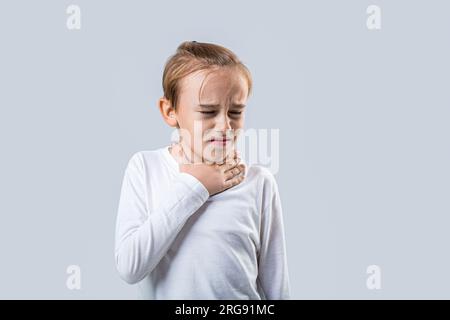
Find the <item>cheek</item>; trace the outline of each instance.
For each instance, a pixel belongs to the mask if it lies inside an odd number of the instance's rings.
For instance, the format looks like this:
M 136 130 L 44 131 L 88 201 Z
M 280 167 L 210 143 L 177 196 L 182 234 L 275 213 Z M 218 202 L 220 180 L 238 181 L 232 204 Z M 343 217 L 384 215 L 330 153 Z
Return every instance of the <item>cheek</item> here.
M 195 114 L 191 114 L 189 118 L 185 118 L 185 126 L 193 137 L 194 134 L 196 138 L 199 134 L 201 134 L 206 129 L 211 126 L 211 121 L 203 119 L 203 118 Z
M 231 126 L 232 124 L 233 129 L 239 129 L 243 128 L 244 124 L 244 118 L 243 116 L 238 119 L 233 119 L 231 122 Z

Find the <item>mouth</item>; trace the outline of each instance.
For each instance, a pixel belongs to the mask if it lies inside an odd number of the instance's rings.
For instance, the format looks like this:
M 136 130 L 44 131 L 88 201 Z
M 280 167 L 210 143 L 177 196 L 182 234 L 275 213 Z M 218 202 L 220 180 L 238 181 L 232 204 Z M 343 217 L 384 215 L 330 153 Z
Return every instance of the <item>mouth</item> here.
M 215 145 L 226 145 L 226 144 L 231 142 L 233 140 L 230 138 L 226 138 L 220 137 L 222 138 L 212 138 L 207 141 Z

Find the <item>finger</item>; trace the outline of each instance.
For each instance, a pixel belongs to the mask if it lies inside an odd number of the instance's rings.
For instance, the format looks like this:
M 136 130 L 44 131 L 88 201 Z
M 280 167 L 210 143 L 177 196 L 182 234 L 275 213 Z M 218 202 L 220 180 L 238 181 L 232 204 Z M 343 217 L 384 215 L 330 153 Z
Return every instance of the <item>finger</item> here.
M 238 175 L 245 175 L 245 166 L 243 165 L 239 165 L 225 172 L 225 180 L 228 180 L 233 178 Z
M 233 159 L 233 160 L 227 163 L 224 163 L 222 166 L 223 172 L 225 172 L 237 166 L 240 160 L 241 159 Z
M 241 171 L 240 170 L 238 167 L 235 167 L 225 172 L 225 181 L 233 178 L 239 174 L 240 174 Z
M 238 166 L 240 170 L 240 174 L 242 175 L 245 175 L 246 173 L 246 169 L 247 169 L 245 164 L 238 164 L 237 168 Z
M 227 189 L 232 187 L 240 183 L 244 180 L 245 176 L 241 174 L 240 174 L 229 180 L 225 181 L 225 186 Z

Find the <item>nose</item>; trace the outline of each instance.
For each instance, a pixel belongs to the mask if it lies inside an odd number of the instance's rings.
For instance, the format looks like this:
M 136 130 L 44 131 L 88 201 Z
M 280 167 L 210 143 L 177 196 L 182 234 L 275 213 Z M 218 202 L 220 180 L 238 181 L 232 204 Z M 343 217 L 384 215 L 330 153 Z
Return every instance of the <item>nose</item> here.
M 217 131 L 221 131 L 224 135 L 230 130 L 232 129 L 231 124 L 231 120 L 229 116 L 225 114 L 224 116 L 223 112 L 221 115 L 217 117 L 216 122 L 216 129 Z

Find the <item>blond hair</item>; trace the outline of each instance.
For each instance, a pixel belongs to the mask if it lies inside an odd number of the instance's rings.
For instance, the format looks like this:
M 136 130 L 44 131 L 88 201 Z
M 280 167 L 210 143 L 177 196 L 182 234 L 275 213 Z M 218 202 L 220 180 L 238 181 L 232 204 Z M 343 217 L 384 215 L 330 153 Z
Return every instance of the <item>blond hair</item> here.
M 197 71 L 211 69 L 218 67 L 233 67 L 240 71 L 246 79 L 248 84 L 248 95 L 250 95 L 252 90 L 252 78 L 249 70 L 238 58 L 232 51 L 222 46 L 210 43 L 204 43 L 193 41 L 186 41 L 179 45 L 175 54 L 170 57 L 166 62 L 163 74 L 162 82 L 164 97 L 170 101 L 174 109 L 176 110 L 180 88 L 180 81 L 186 76 Z

